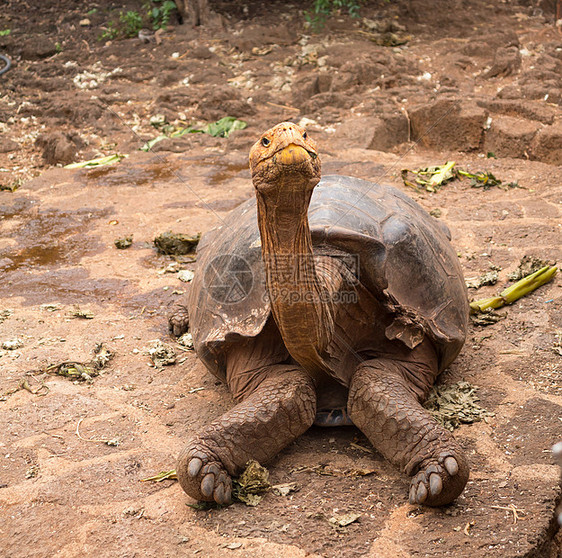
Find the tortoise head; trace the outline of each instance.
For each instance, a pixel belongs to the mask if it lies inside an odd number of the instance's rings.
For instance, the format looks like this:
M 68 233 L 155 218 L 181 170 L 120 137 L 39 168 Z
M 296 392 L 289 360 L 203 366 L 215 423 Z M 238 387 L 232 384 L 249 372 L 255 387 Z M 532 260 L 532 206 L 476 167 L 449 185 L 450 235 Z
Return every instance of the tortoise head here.
M 295 190 L 311 193 L 313 188 L 320 181 L 321 171 L 321 166 L 315 142 L 308 135 L 305 129 L 291 122 L 282 122 L 264 133 L 251 149 L 249 160 L 253 183 L 257 191 L 265 195 L 272 194 L 277 197 L 284 194 L 295 194 Z

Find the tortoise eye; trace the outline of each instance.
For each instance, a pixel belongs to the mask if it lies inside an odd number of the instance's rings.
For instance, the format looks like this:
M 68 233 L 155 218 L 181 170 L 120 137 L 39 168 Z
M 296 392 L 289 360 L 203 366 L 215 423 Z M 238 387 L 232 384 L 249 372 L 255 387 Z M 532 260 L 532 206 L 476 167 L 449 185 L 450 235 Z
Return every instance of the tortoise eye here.
M 263 137 L 261 140 L 261 144 L 265 147 L 267 147 L 269 146 L 271 142 L 267 137 Z
M 305 139 L 306 140 L 308 136 L 307 137 L 307 132 L 305 131 L 302 136 L 304 140 Z

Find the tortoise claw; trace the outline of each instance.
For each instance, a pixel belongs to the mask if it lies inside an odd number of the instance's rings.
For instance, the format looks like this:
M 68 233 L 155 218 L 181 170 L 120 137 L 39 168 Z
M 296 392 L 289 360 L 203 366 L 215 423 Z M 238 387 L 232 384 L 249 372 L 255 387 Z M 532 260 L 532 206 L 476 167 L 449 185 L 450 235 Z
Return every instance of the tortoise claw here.
M 231 503 L 232 481 L 230 476 L 217 456 L 200 441 L 193 441 L 180 454 L 176 468 L 179 482 L 186 493 L 195 499 L 201 501 L 214 501 L 220 505 L 227 505 Z
M 422 504 L 430 506 L 441 506 L 451 503 L 462 491 L 468 479 L 468 466 L 463 456 L 459 454 L 454 456 L 443 454 L 435 458 L 430 458 L 421 464 L 416 475 L 412 479 L 409 494 L 409 501 L 413 504 Z
M 214 484 L 215 478 L 213 474 L 209 472 L 203 479 L 200 486 L 202 495 L 208 500 L 213 496 L 214 488 Z
M 458 466 L 457 461 L 453 458 L 455 457 L 447 457 L 444 461 L 444 465 L 448 473 L 452 476 L 456 475 L 458 472 Z
M 440 476 L 434 473 L 429 476 L 430 482 L 429 481 L 430 488 L 430 492 L 431 496 L 437 496 L 442 491 L 443 485 Z
M 188 472 L 189 476 L 193 477 L 197 476 L 197 475 L 201 469 L 203 462 L 198 458 L 193 458 L 189 463 L 188 468 Z
M 416 501 L 419 503 L 424 503 L 427 497 L 428 493 L 426 487 L 424 483 L 420 482 L 418 485 L 416 492 Z

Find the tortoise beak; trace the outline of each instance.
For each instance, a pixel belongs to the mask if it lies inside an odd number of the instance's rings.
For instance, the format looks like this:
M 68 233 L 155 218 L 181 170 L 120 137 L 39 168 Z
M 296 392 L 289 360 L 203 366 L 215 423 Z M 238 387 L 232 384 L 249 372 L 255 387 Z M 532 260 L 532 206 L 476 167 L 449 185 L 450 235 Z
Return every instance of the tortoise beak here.
M 302 163 L 310 160 L 311 159 L 316 159 L 317 155 L 313 152 L 308 150 L 301 146 L 291 143 L 273 155 L 273 162 L 276 163 L 289 166 Z

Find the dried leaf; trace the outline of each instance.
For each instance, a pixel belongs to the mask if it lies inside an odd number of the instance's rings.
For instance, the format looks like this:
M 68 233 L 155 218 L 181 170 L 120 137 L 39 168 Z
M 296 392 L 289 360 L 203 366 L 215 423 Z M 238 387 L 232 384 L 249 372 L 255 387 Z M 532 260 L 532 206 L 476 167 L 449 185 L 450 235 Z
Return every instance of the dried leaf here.
M 114 240 L 114 244 L 116 248 L 121 250 L 129 248 L 132 244 L 133 240 L 133 235 L 129 235 L 124 237 L 118 238 Z
M 166 345 L 159 340 L 152 341 L 152 346 L 148 349 L 148 353 L 155 366 L 159 367 L 173 365 L 176 361 L 176 354 L 172 347 Z
M 246 469 L 238 479 L 233 479 L 232 492 L 233 501 L 237 501 L 242 502 L 249 506 L 257 506 L 266 492 L 270 490 L 271 486 L 269 482 L 269 474 L 268 470 L 260 465 L 257 461 L 252 460 L 247 463 Z
M 483 420 L 489 416 L 494 416 L 494 414 L 484 409 L 477 404 L 479 399 L 476 395 L 476 388 L 467 382 L 462 381 L 450 386 L 434 386 L 427 399 L 424 405 L 436 419 L 440 423 L 446 428 L 451 431 L 463 424 L 467 424 L 477 422 Z
M 546 261 L 539 258 L 535 258 L 531 256 L 525 255 L 521 260 L 516 270 L 507 276 L 510 281 L 518 281 L 529 275 L 534 273 L 538 271 L 542 268 L 546 266 L 553 265 L 553 262 Z
M 274 493 L 282 496 L 286 496 L 292 492 L 296 492 L 298 490 L 298 486 L 296 482 L 292 482 L 288 483 L 285 483 L 272 486 L 271 488 Z
M 484 312 L 470 315 L 471 321 L 474 325 L 486 326 L 494 324 L 503 319 L 508 315 L 504 314 L 501 314 L 492 309 L 489 309 Z
M 478 289 L 483 286 L 490 285 L 495 285 L 498 280 L 498 273 L 495 269 L 486 273 L 475 279 L 466 280 L 466 284 L 468 288 Z
M 356 513 L 352 512 L 346 514 L 334 516 L 327 520 L 334 525 L 338 527 L 344 527 L 351 524 L 351 523 L 355 522 L 361 517 L 362 513 Z
M 173 470 L 163 471 L 156 475 L 141 480 L 141 482 L 160 482 L 164 480 L 177 480 L 177 474 L 175 469 Z

